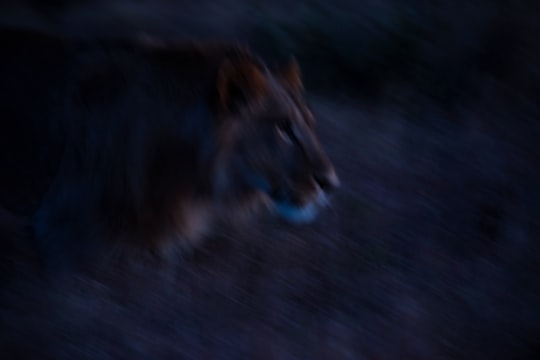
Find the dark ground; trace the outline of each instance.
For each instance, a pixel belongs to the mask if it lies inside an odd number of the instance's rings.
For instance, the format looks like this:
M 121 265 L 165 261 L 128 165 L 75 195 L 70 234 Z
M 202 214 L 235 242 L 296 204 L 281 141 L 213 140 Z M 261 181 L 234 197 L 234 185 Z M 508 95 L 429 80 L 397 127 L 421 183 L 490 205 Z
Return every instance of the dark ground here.
M 124 0 L 82 9 L 78 6 L 95 6 L 91 0 L 75 6 L 42 8 L 43 22 L 26 10 L 3 14 L 2 21 L 45 28 L 78 36 L 102 35 L 117 30 L 112 36 L 122 36 L 140 28 L 169 36 L 230 37 L 247 41 L 264 54 L 297 55 L 306 71 L 310 100 L 320 123 L 319 134 L 344 183 L 327 212 L 312 226 L 289 227 L 268 219 L 226 230 L 208 239 L 196 253 L 169 264 L 158 264 L 145 258 L 121 257 L 108 258 L 87 271 L 72 274 L 52 285 L 35 271 L 35 261 L 15 230 L 25 233 L 24 221 L 0 212 L 0 230 L 6 240 L 2 256 L 0 306 L 0 353 L 2 358 L 103 359 L 534 359 L 540 352 L 540 189 L 540 138 L 538 12 L 534 2 L 439 2 L 437 6 L 418 0 L 405 7 L 395 1 L 350 3 L 342 0 L 326 10 L 320 1 L 300 1 L 295 5 L 235 0 L 223 2 L 157 1 L 146 11 L 147 3 Z

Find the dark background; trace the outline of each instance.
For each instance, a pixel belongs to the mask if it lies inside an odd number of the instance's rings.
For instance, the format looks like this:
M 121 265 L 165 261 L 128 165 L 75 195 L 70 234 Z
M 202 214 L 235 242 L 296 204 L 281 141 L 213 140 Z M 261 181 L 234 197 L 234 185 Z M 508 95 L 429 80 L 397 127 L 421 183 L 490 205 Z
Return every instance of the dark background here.
M 196 252 L 163 266 L 143 257 L 117 257 L 103 261 L 87 272 L 73 274 L 52 285 L 42 280 L 25 249 L 3 252 L 0 303 L 0 353 L 12 358 L 179 359 L 533 359 L 540 350 L 540 192 L 538 188 L 540 157 L 540 2 L 532 0 L 413 1 L 224 0 L 220 1 L 140 0 L 33 1 L 0 1 L 0 23 L 28 27 L 75 37 L 127 38 L 144 33 L 172 39 L 221 39 L 246 42 L 269 62 L 281 62 L 294 54 L 302 67 L 311 105 L 319 119 L 319 134 L 344 183 L 333 199 L 333 206 L 312 226 L 289 227 L 269 219 L 227 229 L 209 238 Z M 24 221 L 0 214 L 2 234 L 24 229 Z

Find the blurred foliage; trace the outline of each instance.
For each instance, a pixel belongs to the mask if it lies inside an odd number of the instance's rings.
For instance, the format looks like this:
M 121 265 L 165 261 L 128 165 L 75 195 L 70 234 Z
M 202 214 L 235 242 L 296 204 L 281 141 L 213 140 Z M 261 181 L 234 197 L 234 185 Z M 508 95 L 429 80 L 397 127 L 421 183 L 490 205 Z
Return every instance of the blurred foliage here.
M 309 73 L 308 81 L 310 86 L 321 89 L 351 89 L 375 96 L 379 94 L 381 86 L 391 83 L 406 83 L 414 86 L 440 100 L 449 100 L 474 94 L 476 79 L 487 76 L 506 81 L 520 64 L 531 65 L 524 48 L 537 42 L 534 35 L 534 3 L 529 1 L 514 2 L 507 0 L 492 1 L 482 0 L 473 3 L 441 1 L 437 2 L 417 1 L 405 3 L 390 1 L 385 3 L 365 1 L 357 2 L 339 0 L 330 3 L 317 0 L 303 0 L 284 7 L 266 1 L 250 1 L 253 11 L 251 20 L 245 27 L 249 40 L 258 51 L 281 60 L 293 54 L 297 56 L 305 72 Z
M 324 84 L 324 86 L 338 86 L 345 81 L 361 78 L 365 82 L 403 75 L 408 65 L 414 61 L 418 54 L 418 44 L 427 34 L 409 18 L 398 12 L 386 18 L 376 18 L 366 19 L 353 11 L 331 4 L 315 1 L 304 1 L 295 14 L 292 20 L 286 18 L 266 7 L 259 7 L 257 20 L 254 26 L 254 46 L 260 46 L 262 51 L 278 57 L 285 57 L 295 53 L 306 70 L 312 73 L 310 77 L 316 84 Z M 324 71 L 316 71 L 323 67 Z
M 212 38 L 246 41 L 271 62 L 284 61 L 294 54 L 302 65 L 308 87 L 312 90 L 358 92 L 376 98 L 390 86 L 414 87 L 435 99 L 447 102 L 457 99 L 465 99 L 478 93 L 478 86 L 485 78 L 494 79 L 525 91 L 539 81 L 540 46 L 538 42 L 540 3 L 535 0 L 415 1 L 336 0 L 332 2 L 317 0 L 300 0 L 293 2 L 281 0 L 225 0 L 218 2 L 207 0 L 194 1 L 180 0 L 78 0 L 72 1 L 58 0 L 44 4 L 38 0 L 6 1 L 0 10 L 0 22 L 32 24 L 36 26 L 47 27 L 64 34 L 111 36 L 129 36 L 143 31 L 162 36 L 208 39 Z M 27 4 L 41 15 L 30 17 L 22 4 Z M 12 5 L 17 3 L 22 12 L 15 14 Z

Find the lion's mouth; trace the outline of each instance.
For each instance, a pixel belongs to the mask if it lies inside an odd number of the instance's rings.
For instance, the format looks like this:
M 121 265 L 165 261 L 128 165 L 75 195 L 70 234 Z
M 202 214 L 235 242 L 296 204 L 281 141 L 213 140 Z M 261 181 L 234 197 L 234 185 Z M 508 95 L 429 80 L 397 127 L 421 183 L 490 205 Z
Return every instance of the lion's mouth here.
M 317 216 L 322 208 L 326 207 L 328 204 L 328 198 L 323 190 L 319 189 L 315 196 L 311 198 L 311 200 L 302 204 L 296 204 L 288 200 L 272 198 L 272 210 L 280 217 L 287 222 L 295 224 L 303 224 L 312 222 Z

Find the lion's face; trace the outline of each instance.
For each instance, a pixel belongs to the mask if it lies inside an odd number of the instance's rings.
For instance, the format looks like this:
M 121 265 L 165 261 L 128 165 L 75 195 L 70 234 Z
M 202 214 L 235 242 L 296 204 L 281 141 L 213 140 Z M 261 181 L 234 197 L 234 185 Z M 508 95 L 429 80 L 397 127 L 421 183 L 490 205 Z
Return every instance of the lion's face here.
M 287 68 L 274 74 L 265 69 L 246 66 L 240 78 L 245 83 L 228 84 L 227 90 L 222 90 L 221 94 L 230 94 L 231 85 L 235 86 L 235 94 L 240 94 L 239 103 L 231 103 L 229 98 L 221 99 L 233 110 L 221 119 L 222 133 L 221 143 L 226 148 L 223 165 L 227 170 L 225 177 L 229 185 L 241 192 L 261 195 L 276 213 L 289 222 L 299 223 L 312 221 L 321 208 L 327 205 L 327 194 L 339 186 L 339 180 L 332 164 L 325 153 L 316 135 L 314 118 L 303 99 L 300 79 L 297 64 L 293 62 Z

